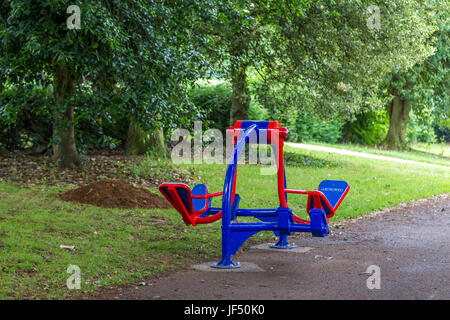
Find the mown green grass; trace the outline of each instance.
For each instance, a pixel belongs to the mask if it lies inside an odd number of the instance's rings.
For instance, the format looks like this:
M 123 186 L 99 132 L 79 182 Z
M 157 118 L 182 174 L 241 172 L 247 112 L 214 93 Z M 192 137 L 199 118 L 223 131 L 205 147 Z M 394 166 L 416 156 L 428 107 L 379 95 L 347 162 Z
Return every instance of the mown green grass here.
M 333 144 L 312 142 L 313 145 L 320 145 L 330 147 L 374 154 L 397 158 L 441 165 L 450 167 L 450 146 L 446 144 L 429 144 L 419 143 L 410 146 L 410 150 L 406 151 L 381 149 L 374 147 L 365 146 L 353 144 Z
M 187 228 L 182 222 L 177 213 L 172 210 L 151 210 L 135 209 L 131 210 L 105 209 L 92 206 L 74 204 L 57 200 L 53 195 L 60 190 L 56 188 L 21 188 L 7 184 L 0 184 L 0 298 L 58 298 L 71 297 L 89 292 L 104 287 L 134 282 L 147 276 L 171 270 L 216 256 L 221 256 L 218 244 L 220 240 L 219 225 L 215 224 L 193 229 Z M 65 284 L 69 275 L 66 270 L 71 263 L 80 267 L 82 283 L 81 290 L 69 290 Z M 58 247 L 62 244 L 76 246 L 76 251 L 69 251 Z
M 216 260 L 220 259 L 220 222 L 196 227 L 186 227 L 175 210 L 107 209 L 59 201 L 54 195 L 64 189 L 60 187 L 35 186 L 27 188 L 1 183 L 0 188 L 0 298 L 70 298 L 106 287 L 137 282 L 146 277 L 166 271 L 183 269 L 195 262 Z M 287 148 L 285 150 L 305 156 L 312 156 L 325 161 L 304 162 L 311 165 L 332 162 L 333 166 L 301 167 L 288 166 L 286 170 L 288 187 L 294 189 L 315 189 L 323 179 L 347 180 L 352 188 L 335 216 L 334 221 L 356 216 L 415 199 L 450 192 L 450 170 L 431 168 L 423 166 L 366 159 Z M 278 206 L 276 175 L 261 175 L 262 166 L 252 165 L 240 165 L 238 171 L 237 193 L 241 196 L 240 208 L 269 208 Z M 211 193 L 222 190 L 226 168 L 224 164 L 183 165 L 185 172 L 193 172 L 206 182 Z M 66 287 L 67 269 L 70 264 L 80 266 L 82 282 L 81 290 L 70 290 Z M 297 214 L 305 217 L 306 197 L 298 195 L 289 195 L 288 202 Z M 252 239 L 250 243 L 271 237 L 271 233 L 263 233 Z M 74 245 L 77 250 L 71 251 L 58 248 L 61 244 Z M 213 206 L 220 206 L 220 198 L 213 201 Z M 149 171 L 142 167 L 139 174 L 144 174 Z
M 425 152 L 434 154 L 450 158 L 450 144 L 442 143 L 427 144 L 425 143 L 417 143 L 413 145 L 412 144 L 412 149 Z

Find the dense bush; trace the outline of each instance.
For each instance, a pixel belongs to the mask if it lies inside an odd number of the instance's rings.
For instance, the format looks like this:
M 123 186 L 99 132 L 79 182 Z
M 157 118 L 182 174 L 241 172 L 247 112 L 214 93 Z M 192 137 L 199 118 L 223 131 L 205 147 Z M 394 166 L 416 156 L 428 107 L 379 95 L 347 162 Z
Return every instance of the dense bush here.
M 229 84 L 221 84 L 217 85 L 201 85 L 191 90 L 190 97 L 193 103 L 200 108 L 202 115 L 202 120 L 205 122 L 203 128 L 216 128 L 220 130 L 224 133 L 230 124 L 230 112 L 232 101 L 232 90 Z M 269 117 L 268 110 L 263 107 L 254 97 L 251 98 L 247 119 L 256 120 L 268 120 Z
M 18 150 L 26 150 L 33 153 L 35 152 L 40 153 L 48 149 L 48 145 L 52 135 L 52 121 L 47 111 L 50 101 L 51 91 L 47 88 L 32 85 L 28 86 L 25 85 L 19 88 L 10 86 L 4 86 L 0 92 L 0 149 L 11 151 Z
M 75 120 L 75 131 L 79 152 L 84 153 L 90 150 L 103 149 L 114 149 L 125 146 L 129 124 L 128 116 L 115 111 L 123 108 L 122 103 L 119 99 L 115 100 L 114 98 L 107 95 L 103 96 L 99 94 L 94 95 L 88 87 L 83 90 L 76 93 L 75 112 L 77 116 Z M 100 106 L 92 109 L 93 105 Z M 99 108 L 102 112 L 98 112 Z
M 250 103 L 248 115 L 248 119 L 255 120 L 271 120 L 270 117 L 268 110 L 265 108 L 254 99 L 252 99 Z
M 389 119 L 385 110 L 380 110 L 382 111 L 374 112 L 370 111 L 368 112 L 357 114 L 354 120 L 346 122 L 343 128 L 343 136 L 342 140 L 346 142 L 368 145 L 375 145 L 381 143 L 386 136 L 389 126 Z
M 437 138 L 439 142 L 443 142 L 450 143 L 450 129 L 446 126 L 435 125 L 434 128 Z
M 389 129 L 389 119 L 385 110 L 381 110 L 376 112 L 367 112 L 356 115 L 355 119 L 346 123 L 343 128 L 343 136 L 342 141 L 366 145 L 377 145 L 383 141 Z M 410 114 L 410 119 L 407 130 L 407 139 L 408 143 L 414 143 L 418 142 L 433 143 L 437 141 L 436 127 L 434 117 L 431 115 L 425 117 L 422 115 L 418 116 L 419 111 L 414 109 Z
M 51 87 L 42 87 L 34 85 L 25 85 L 19 88 L 15 86 L 4 86 L 0 92 L 0 148 L 9 151 L 15 151 L 20 150 L 27 153 L 46 153 L 50 154 L 51 144 L 53 137 L 53 126 L 54 120 L 51 112 L 54 103 Z M 114 149 L 123 144 L 127 136 L 128 120 L 120 117 L 112 117 L 106 112 L 99 114 L 92 113 L 90 106 L 94 103 L 89 92 L 81 92 L 76 97 L 75 107 L 78 116 L 75 122 L 77 146 L 83 154 L 88 150 L 97 149 Z
M 332 143 L 337 143 L 340 139 L 342 135 L 342 128 L 345 122 L 338 118 L 330 120 L 323 120 L 314 115 L 301 115 L 296 118 L 295 121 L 288 125 L 290 133 L 290 141 L 304 142 L 309 141 Z
M 434 124 L 434 117 L 430 116 L 427 121 L 424 120 L 416 116 L 414 110 L 410 115 L 410 119 L 407 130 L 407 141 L 410 143 L 422 142 L 427 143 L 433 143 L 437 142 L 437 136 L 436 136 L 433 124 Z
M 231 87 L 225 83 L 213 86 L 205 85 L 201 85 L 192 89 L 190 93 L 190 97 L 193 103 L 200 108 L 202 115 L 202 120 L 205 122 L 203 126 L 204 129 L 209 128 L 215 128 L 221 130 L 224 134 L 229 125 L 231 104 L 232 102 L 232 94 Z

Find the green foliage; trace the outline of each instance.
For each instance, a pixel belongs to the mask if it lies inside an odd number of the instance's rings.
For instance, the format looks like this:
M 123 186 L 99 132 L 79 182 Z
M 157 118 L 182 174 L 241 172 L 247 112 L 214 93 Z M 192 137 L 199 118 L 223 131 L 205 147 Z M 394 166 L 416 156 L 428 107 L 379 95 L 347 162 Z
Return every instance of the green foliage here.
M 378 85 L 383 76 L 393 70 L 406 70 L 415 64 L 424 60 L 433 53 L 434 47 L 427 41 L 435 29 L 436 24 L 432 17 L 439 8 L 431 6 L 434 1 L 397 0 L 393 1 L 311 1 L 310 6 L 304 8 L 302 15 L 289 17 L 279 26 L 280 33 L 273 33 L 265 44 L 270 48 L 261 63 L 264 67 L 261 72 L 263 80 L 258 91 L 259 98 L 265 107 L 272 109 L 275 118 L 291 115 L 292 110 L 308 111 L 313 110 L 324 117 L 334 116 L 338 113 L 349 116 L 365 106 L 373 109 L 374 105 L 365 105 L 368 97 L 379 106 L 383 105 L 376 96 Z M 378 6 L 381 13 L 381 29 L 367 27 L 368 16 L 366 9 L 372 5 Z
M 443 142 L 450 143 L 450 131 L 449 127 L 445 126 L 434 125 L 436 126 L 434 127 L 437 138 L 438 141 Z
M 338 118 L 330 120 L 321 120 L 317 115 L 302 115 L 297 117 L 294 123 L 288 126 L 290 134 L 289 139 L 292 141 L 305 142 L 314 141 L 318 142 L 335 143 L 342 137 L 342 128 L 345 122 Z
M 255 99 L 252 99 L 249 106 L 248 115 L 248 119 L 255 120 L 270 120 L 269 111 Z
M 207 10 L 208 6 L 199 1 L 181 1 L 171 2 L 140 0 L 132 1 L 107 1 L 87 0 L 77 4 L 81 11 L 81 29 L 68 29 L 66 23 L 68 6 L 75 3 L 68 0 L 52 1 L 6 0 L 0 7 L 0 85 L 13 84 L 20 86 L 29 84 L 52 89 L 50 96 L 55 100 L 45 108 L 54 123 L 58 116 L 63 114 L 69 105 L 75 106 L 75 120 L 86 119 L 94 125 L 98 125 L 95 119 L 103 117 L 117 121 L 134 116 L 144 129 L 152 129 L 161 125 L 156 116 L 160 115 L 164 126 L 175 126 L 198 116 L 187 98 L 186 84 L 202 76 L 208 68 L 208 62 L 202 50 L 208 46 L 208 37 L 196 30 L 211 12 Z M 14 120 L 18 105 L 3 104 L 1 113 L 11 115 L 10 119 Z M 103 139 L 105 135 L 101 133 L 104 144 L 116 145 L 117 140 Z M 88 140 L 78 140 L 84 144 Z
M 10 151 L 17 150 L 24 150 L 25 152 L 40 153 L 48 152 L 51 145 L 54 116 L 50 111 L 54 103 L 51 87 L 44 87 L 32 84 L 4 86 L 0 94 L 0 147 Z M 114 117 L 108 112 L 99 114 L 90 107 L 95 103 L 92 93 L 87 90 L 82 90 L 74 97 L 77 102 L 75 126 L 76 130 L 76 138 L 79 143 L 78 147 L 80 152 L 85 153 L 89 150 L 96 149 L 114 149 L 121 145 L 125 142 L 128 125 L 128 120 L 118 117 Z M 108 104 L 113 105 L 115 101 L 111 100 Z
M 432 85 L 433 90 L 431 95 L 428 96 L 427 102 L 424 102 L 423 105 L 427 103 L 432 107 L 432 111 L 434 118 L 434 126 L 435 132 L 439 141 L 443 141 L 450 142 L 450 100 L 449 96 L 450 78 L 449 72 L 450 68 L 450 51 L 448 43 L 450 42 L 450 26 L 449 17 L 448 14 L 444 16 L 446 20 L 440 25 L 440 29 L 436 33 L 436 53 L 428 59 L 426 66 L 428 69 L 426 73 Z
M 232 94 L 230 86 L 227 84 L 220 84 L 215 86 L 205 85 L 201 85 L 192 89 L 190 92 L 190 98 L 193 104 L 199 107 L 202 117 L 205 122 L 203 128 L 214 128 L 219 129 L 224 134 L 229 125 L 231 104 L 231 98 Z
M 423 118 L 417 116 L 415 111 L 413 111 L 410 116 L 410 119 L 407 130 L 407 135 L 408 143 L 415 143 L 420 142 L 429 143 L 433 143 L 437 142 L 437 136 L 436 136 L 433 124 L 433 117 L 428 118 L 428 121 L 422 121 Z
M 294 135 L 298 131 L 309 139 L 324 139 L 329 142 L 338 141 L 341 124 L 337 119 L 323 124 L 313 118 L 308 129 L 300 121 L 297 128 L 290 114 L 313 110 L 322 117 L 353 114 L 368 104 L 381 104 L 372 93 L 377 91 L 379 79 L 388 72 L 400 73 L 421 62 L 433 52 L 433 43 L 427 40 L 435 29 L 435 21 L 432 17 L 440 8 L 435 1 L 399 0 L 386 2 L 382 0 L 344 1 L 319 0 L 289 1 L 206 1 L 195 0 L 161 1 L 140 0 L 132 1 L 101 1 L 87 0 L 78 4 L 81 10 L 81 29 L 69 30 L 66 25 L 69 0 L 52 1 L 4 0 L 0 9 L 0 89 L 12 84 L 20 87 L 31 85 L 50 90 L 45 107 L 48 120 L 54 123 L 69 104 L 75 107 L 75 127 L 89 133 L 77 132 L 77 140 L 84 146 L 101 144 L 111 148 L 124 143 L 123 129 L 129 117 L 134 117 L 144 130 L 160 127 L 170 128 L 191 123 L 193 119 L 206 119 L 223 130 L 228 126 L 231 88 L 200 89 L 192 94 L 186 91 L 195 80 L 209 75 L 230 77 L 231 71 L 252 70 L 258 77 L 250 96 L 259 98 L 250 104 L 249 117 L 256 119 L 275 118 L 290 124 Z M 379 6 L 381 13 L 381 29 L 370 29 L 367 24 L 369 5 Z M 23 105 L 7 103 L 0 105 L 7 121 L 14 121 Z M 63 75 L 74 84 L 74 89 L 61 94 Z M 440 77 L 440 91 L 445 92 L 445 78 Z M 446 37 L 439 41 L 444 49 Z M 439 105 L 446 105 L 444 96 Z
M 387 133 L 389 125 L 389 120 L 386 111 L 383 109 L 378 111 L 370 111 L 357 114 L 354 120 L 348 121 L 343 128 L 343 140 L 347 142 L 368 145 L 376 145 L 383 141 Z
M 215 128 L 220 130 L 224 134 L 229 125 L 230 117 L 230 112 L 232 100 L 232 89 L 228 83 L 216 84 L 218 85 L 201 84 L 190 90 L 190 101 L 199 108 L 201 114 L 201 118 L 204 122 L 203 129 Z M 259 104 L 257 100 L 252 99 L 250 103 L 248 114 L 248 119 L 257 120 L 267 120 L 269 117 L 268 110 Z
M 52 133 L 52 129 L 51 120 L 47 111 L 50 103 L 48 96 L 50 91 L 48 87 L 29 85 L 17 87 L 18 86 L 6 85 L 0 92 L 0 147 L 10 151 L 24 149 L 34 152 L 41 152 L 45 151 Z
M 380 144 L 386 136 L 389 126 L 389 119 L 386 110 L 382 109 L 377 111 L 370 111 L 362 113 L 356 115 L 354 120 L 346 122 L 343 128 L 343 134 L 342 141 L 358 144 L 373 146 Z M 426 110 L 422 109 L 420 110 L 413 110 L 410 115 L 410 119 L 407 130 L 407 139 L 408 143 L 422 142 L 433 143 L 437 141 L 437 137 L 435 133 L 434 118 L 432 114 L 426 116 L 422 113 Z M 422 115 L 416 115 L 421 111 Z
M 450 22 L 448 13 L 449 7 L 449 2 L 430 1 L 434 11 L 433 20 L 438 26 L 433 34 L 428 37 L 427 42 L 435 47 L 435 51 L 425 61 L 419 61 L 413 66 L 407 70 L 391 72 L 383 81 L 382 86 L 384 96 L 397 97 L 411 102 L 413 109 L 407 132 L 407 138 L 408 142 L 436 142 L 437 135 L 441 141 L 447 140 L 445 126 L 449 127 L 448 122 L 450 113 L 448 89 L 450 84 L 449 69 L 449 48 L 448 48 L 450 29 Z

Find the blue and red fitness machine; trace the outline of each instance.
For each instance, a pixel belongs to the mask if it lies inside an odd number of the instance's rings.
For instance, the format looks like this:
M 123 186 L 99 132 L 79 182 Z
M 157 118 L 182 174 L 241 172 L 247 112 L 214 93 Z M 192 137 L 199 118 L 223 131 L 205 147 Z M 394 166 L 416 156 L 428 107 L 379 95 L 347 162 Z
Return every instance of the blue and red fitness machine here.
M 329 233 L 328 220 L 333 216 L 350 188 L 346 181 L 322 180 L 317 191 L 310 191 L 287 189 L 283 155 L 284 140 L 288 137 L 288 129 L 280 127 L 279 121 L 240 121 L 236 122 L 234 126 L 228 128 L 227 133 L 232 138 L 233 148 L 226 174 L 223 192 L 209 193 L 206 185 L 198 184 L 191 190 L 188 185 L 181 183 L 164 183 L 159 186 L 159 190 L 181 215 L 186 225 L 193 225 L 211 223 L 222 218 L 222 257 L 221 261 L 213 265 L 214 268 L 237 268 L 241 265 L 232 261 L 231 256 L 235 254 L 243 243 L 249 238 L 260 231 L 273 231 L 280 240 L 272 247 L 278 249 L 290 249 L 296 246 L 287 242 L 287 237 L 295 232 L 309 232 L 315 237 L 326 237 Z M 235 192 L 238 160 L 247 143 L 271 144 L 277 160 L 277 172 L 278 194 L 280 206 L 274 209 L 247 209 L 239 208 L 240 197 Z M 295 215 L 289 207 L 287 201 L 287 193 L 308 195 L 306 209 L 311 220 L 303 219 Z M 253 217 L 257 218 L 261 222 L 233 222 L 238 216 Z M 222 195 L 222 207 L 211 207 L 211 198 Z

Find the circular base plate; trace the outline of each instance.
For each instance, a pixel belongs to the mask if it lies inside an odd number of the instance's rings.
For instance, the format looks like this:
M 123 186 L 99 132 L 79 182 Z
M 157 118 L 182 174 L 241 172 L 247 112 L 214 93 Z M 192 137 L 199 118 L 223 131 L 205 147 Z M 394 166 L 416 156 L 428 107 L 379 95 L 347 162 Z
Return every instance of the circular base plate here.
M 292 249 L 296 248 L 296 245 L 292 243 L 289 243 L 285 245 L 281 245 L 275 244 L 270 246 L 270 248 L 277 249 Z
M 235 262 L 231 262 L 231 264 L 227 265 L 223 265 L 222 262 L 219 262 L 212 265 L 211 266 L 212 268 L 223 269 L 233 269 L 240 268 L 241 266 L 239 262 L 233 263 Z

